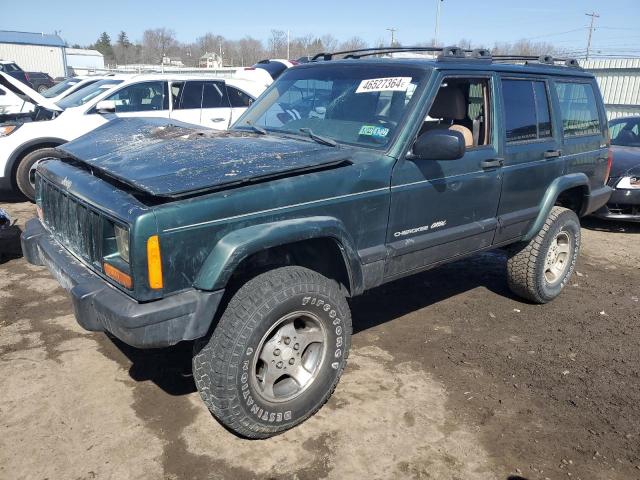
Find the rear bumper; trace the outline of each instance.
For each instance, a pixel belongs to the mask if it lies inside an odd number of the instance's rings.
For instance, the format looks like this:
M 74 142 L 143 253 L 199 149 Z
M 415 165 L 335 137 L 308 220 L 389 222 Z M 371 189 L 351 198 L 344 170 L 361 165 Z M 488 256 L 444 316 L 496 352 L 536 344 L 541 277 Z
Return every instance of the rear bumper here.
M 606 186 L 601 187 L 601 188 L 591 191 L 587 198 L 586 206 L 582 214 L 584 216 L 592 213 L 599 209 L 608 202 L 610 198 L 613 191 L 612 187 Z
M 112 286 L 81 263 L 54 239 L 44 228 L 38 219 L 32 219 L 27 223 L 21 239 L 23 253 L 28 262 L 37 265 L 46 265 L 62 287 L 71 294 L 76 320 L 84 328 L 91 331 L 107 331 L 129 345 L 142 348 L 152 348 L 172 345 L 183 340 L 192 340 L 206 335 L 225 290 L 210 292 L 193 289 L 147 303 L 138 303 L 130 297 Z

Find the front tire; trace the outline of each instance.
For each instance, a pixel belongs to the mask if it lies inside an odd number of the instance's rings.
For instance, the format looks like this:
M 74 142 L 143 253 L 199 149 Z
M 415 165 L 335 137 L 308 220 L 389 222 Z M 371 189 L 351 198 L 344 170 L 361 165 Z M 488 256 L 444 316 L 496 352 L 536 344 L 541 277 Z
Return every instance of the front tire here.
M 21 159 L 16 170 L 16 184 L 21 193 L 34 203 L 35 199 L 35 187 L 32 169 L 33 169 L 40 160 L 47 158 L 62 158 L 62 154 L 54 148 L 41 148 L 26 155 Z
M 534 238 L 527 243 L 515 245 L 509 249 L 508 254 L 507 270 L 509 287 L 518 296 L 539 304 L 547 303 L 557 297 L 569 280 L 574 270 L 580 247 L 581 237 L 579 220 L 574 211 L 554 205 L 542 228 Z
M 310 270 L 300 267 L 283 267 L 259 275 L 242 286 L 231 299 L 211 335 L 194 342 L 193 370 L 195 382 L 203 400 L 214 416 L 227 428 L 243 437 L 252 438 L 268 438 L 298 425 L 317 412 L 332 394 L 344 369 L 350 346 L 351 322 L 349 307 L 338 283 Z

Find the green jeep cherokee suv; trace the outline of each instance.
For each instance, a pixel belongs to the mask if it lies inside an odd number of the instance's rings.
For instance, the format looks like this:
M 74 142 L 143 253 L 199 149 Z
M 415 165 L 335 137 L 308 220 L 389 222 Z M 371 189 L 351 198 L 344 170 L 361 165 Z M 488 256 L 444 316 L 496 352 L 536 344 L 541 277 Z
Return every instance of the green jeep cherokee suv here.
M 33 264 L 46 265 L 72 298 L 77 320 L 87 330 L 108 332 L 134 347 L 162 347 L 193 339 L 193 372 L 197 387 L 210 411 L 229 429 L 247 438 L 265 438 L 295 426 L 314 414 L 332 394 L 346 363 L 352 329 L 348 298 L 399 278 L 488 249 L 508 248 L 507 280 L 514 293 L 531 302 L 544 303 L 557 297 L 572 275 L 580 245 L 580 217 L 599 209 L 609 199 L 608 133 L 604 107 L 595 79 L 572 62 L 560 65 L 548 57 L 520 62 L 450 47 L 437 52 L 438 58 L 372 58 L 382 50 L 339 52 L 349 58 L 335 60 L 331 53 L 286 71 L 226 133 L 160 119 L 118 119 L 60 148 L 65 158 L 39 162 L 36 175 L 38 217 L 28 222 L 22 237 L 24 256 Z

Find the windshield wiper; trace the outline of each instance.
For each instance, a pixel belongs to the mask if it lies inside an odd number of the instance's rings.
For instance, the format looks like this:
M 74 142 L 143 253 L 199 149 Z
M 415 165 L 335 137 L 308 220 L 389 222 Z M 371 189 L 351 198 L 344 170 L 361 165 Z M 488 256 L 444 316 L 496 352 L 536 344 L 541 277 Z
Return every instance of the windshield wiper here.
M 329 138 L 317 135 L 309 128 L 300 128 L 299 131 L 305 133 L 312 139 L 318 143 L 334 147 L 337 147 L 337 143 L 333 140 Z
M 262 135 L 267 135 L 268 133 L 265 129 L 252 123 L 250 120 L 246 120 L 246 124 L 251 127 L 253 131 Z

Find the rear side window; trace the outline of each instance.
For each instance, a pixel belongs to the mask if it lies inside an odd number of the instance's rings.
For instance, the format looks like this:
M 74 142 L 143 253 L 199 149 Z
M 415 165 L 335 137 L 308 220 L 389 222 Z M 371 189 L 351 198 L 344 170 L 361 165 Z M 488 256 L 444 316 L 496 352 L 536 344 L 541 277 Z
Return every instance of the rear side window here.
M 206 82 L 204 85 L 202 103 L 202 108 L 219 108 L 230 107 L 225 97 L 226 97 L 225 89 L 223 84 L 219 82 Z
M 230 102 L 232 107 L 246 107 L 250 106 L 254 99 L 248 95 L 240 90 L 233 87 L 227 85 L 227 90 L 229 97 Z
M 501 81 L 504 102 L 507 142 L 531 141 L 551 137 L 552 133 L 548 98 L 545 83 L 540 81 L 506 79 Z
M 563 125 L 563 132 L 565 137 L 587 135 L 595 135 L 600 133 L 601 129 L 600 121 L 594 92 L 591 84 L 585 83 L 556 82 L 556 88 L 560 103 Z

